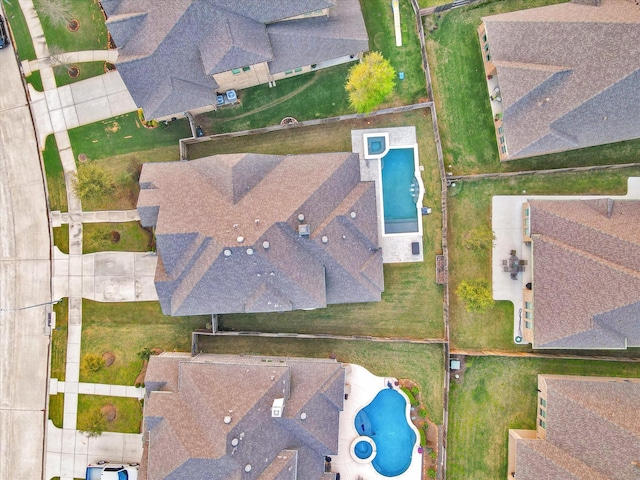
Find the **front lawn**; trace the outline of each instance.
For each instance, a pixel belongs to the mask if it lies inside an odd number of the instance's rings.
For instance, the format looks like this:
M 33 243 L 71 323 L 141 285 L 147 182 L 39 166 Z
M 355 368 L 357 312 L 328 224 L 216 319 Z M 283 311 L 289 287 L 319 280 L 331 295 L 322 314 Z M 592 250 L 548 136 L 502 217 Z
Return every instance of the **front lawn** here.
M 50 378 L 56 378 L 60 381 L 65 381 L 66 365 L 67 342 L 68 336 L 68 299 L 64 297 L 61 301 L 53 305 L 53 310 L 56 314 L 56 328 L 52 331 L 51 338 L 51 365 Z
M 171 317 L 163 315 L 158 302 L 112 303 L 102 303 L 83 299 L 83 318 L 81 359 L 90 354 L 101 356 L 109 352 L 115 356 L 115 361 L 111 366 L 103 368 L 97 372 L 91 372 L 81 369 L 80 381 L 84 382 L 126 385 L 133 385 L 142 367 L 142 360 L 136 354 L 146 348 L 159 348 L 165 351 L 191 351 L 191 332 L 206 325 L 211 316 Z
M 93 395 L 78 395 L 78 404 L 77 429 L 81 431 L 92 431 L 95 424 L 95 419 L 99 412 L 113 412 L 114 418 L 105 420 L 103 424 L 106 432 L 131 433 L 141 433 L 142 411 L 142 407 L 140 401 L 134 398 L 116 397 Z
M 6 13 L 6 20 L 13 35 L 13 39 L 15 43 L 14 47 L 17 49 L 18 55 L 20 60 L 36 60 L 36 55 L 32 40 L 29 32 L 28 27 L 18 0 L 2 2 Z
M 444 368 L 442 346 L 434 344 L 384 343 L 364 341 L 352 341 L 320 339 L 200 336 L 198 347 L 200 351 L 207 353 L 284 356 L 320 358 L 335 358 L 340 362 L 361 365 L 377 376 L 388 376 L 413 380 L 420 385 L 420 391 L 430 419 L 437 424 L 442 424 L 443 381 L 442 374 Z
M 469 313 L 455 293 L 461 281 L 479 279 L 491 281 L 491 252 L 486 249 L 470 250 L 462 246 L 465 232 L 478 227 L 491 229 L 491 200 L 493 195 L 520 195 L 525 191 L 530 195 L 609 194 L 626 194 L 628 176 L 640 176 L 640 168 L 630 168 L 625 170 L 528 176 L 489 180 L 460 182 L 449 190 L 449 267 L 451 340 L 452 348 L 522 350 L 530 347 L 518 347 L 513 342 L 513 303 L 504 301 L 497 303 L 485 311 Z
M 59 393 L 55 395 L 49 395 L 49 413 L 48 417 L 53 423 L 56 427 L 61 428 L 63 427 L 64 405 L 64 393 Z
M 65 65 L 59 65 L 53 68 L 57 87 L 59 87 L 97 76 L 101 75 L 105 73 L 105 62 L 101 61 L 97 62 L 89 62 Z M 79 75 L 75 78 L 70 76 L 68 72 L 71 65 L 79 68 Z
M 87 223 L 83 224 L 83 254 L 104 251 L 144 252 L 151 251 L 153 236 L 151 232 L 141 226 L 140 222 L 126 222 L 122 223 Z
M 447 478 L 476 480 L 507 478 L 507 447 L 508 429 L 535 429 L 537 401 L 537 374 L 557 374 L 626 377 L 640 377 L 640 365 L 636 362 L 609 362 L 589 360 L 574 360 L 491 357 L 467 357 L 466 369 L 459 381 L 453 381 L 450 392 L 447 461 Z
M 49 196 L 49 206 L 51 211 L 58 211 L 65 212 L 68 210 L 67 203 L 67 195 L 64 176 L 64 172 L 60 158 L 55 137 L 52 133 L 47 138 L 45 142 L 45 148 L 43 152 L 43 157 L 47 183 L 47 187 Z
M 54 245 L 58 247 L 61 252 L 67 254 L 69 253 L 69 228 L 68 224 L 63 224 L 59 227 L 53 227 L 53 241 Z

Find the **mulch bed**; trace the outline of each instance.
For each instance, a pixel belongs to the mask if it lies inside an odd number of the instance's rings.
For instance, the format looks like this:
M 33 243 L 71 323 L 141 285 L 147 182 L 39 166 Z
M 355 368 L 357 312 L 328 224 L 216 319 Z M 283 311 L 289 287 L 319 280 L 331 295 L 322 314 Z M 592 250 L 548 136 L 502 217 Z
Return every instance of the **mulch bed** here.
M 105 365 L 106 367 L 110 367 L 114 362 L 116 357 L 115 356 L 112 352 L 106 352 L 102 354 L 102 358 L 105 360 Z
M 101 412 L 104 416 L 108 423 L 111 423 L 116 419 L 117 415 L 117 409 L 113 404 L 107 403 L 109 404 L 105 404 L 101 409 Z

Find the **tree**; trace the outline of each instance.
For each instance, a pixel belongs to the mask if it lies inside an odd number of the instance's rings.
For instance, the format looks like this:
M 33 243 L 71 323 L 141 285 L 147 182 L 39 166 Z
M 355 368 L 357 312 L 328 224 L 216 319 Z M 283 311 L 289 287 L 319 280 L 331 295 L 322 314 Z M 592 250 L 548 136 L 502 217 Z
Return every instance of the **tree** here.
M 97 410 L 92 411 L 87 421 L 88 427 L 84 432 L 87 436 L 91 438 L 100 436 L 107 428 L 107 420 L 105 416 L 100 409 L 95 409 Z
M 37 7 L 38 13 L 47 18 L 53 25 L 58 27 L 65 26 L 68 24 L 72 17 L 72 10 L 70 0 L 39 0 Z
M 465 248 L 475 250 L 488 249 L 493 246 L 495 240 L 495 236 L 492 230 L 488 227 L 478 227 L 467 232 L 463 238 L 462 243 Z
M 492 294 L 489 282 L 485 280 L 475 280 L 470 282 L 462 281 L 456 291 L 456 293 L 465 304 L 467 311 L 480 311 L 484 310 L 493 304 Z
M 348 93 L 351 106 L 359 113 L 364 113 L 372 111 L 377 106 L 392 92 L 395 85 L 395 80 L 396 72 L 389 62 L 378 52 L 371 52 L 358 64 L 350 68 L 345 88 Z
M 81 163 L 78 167 L 77 174 L 73 184 L 74 191 L 81 201 L 93 199 L 111 193 L 115 190 L 115 183 L 111 175 L 97 164 L 93 163 Z

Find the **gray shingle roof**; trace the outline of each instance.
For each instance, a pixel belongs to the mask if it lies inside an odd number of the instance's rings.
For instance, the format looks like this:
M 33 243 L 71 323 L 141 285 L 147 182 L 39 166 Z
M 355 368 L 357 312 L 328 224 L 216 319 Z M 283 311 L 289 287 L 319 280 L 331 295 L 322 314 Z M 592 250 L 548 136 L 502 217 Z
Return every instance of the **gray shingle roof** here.
M 138 205 L 142 225 L 155 227 L 156 241 L 159 258 L 155 282 L 163 313 L 173 315 L 282 311 L 305 308 L 322 308 L 328 304 L 379 301 L 383 287 L 382 255 L 378 243 L 375 189 L 373 182 L 361 182 L 358 155 L 350 152 L 279 157 L 270 155 L 244 154 L 221 155 L 185 162 L 144 164 L 140 179 L 141 190 Z M 302 222 L 310 227 L 310 236 L 301 236 L 298 229 Z M 304 214 L 304 222 L 299 221 L 298 214 Z
M 269 61 L 270 72 L 275 73 L 352 54 L 357 54 L 368 49 L 368 39 L 358 0 L 302 0 L 294 2 L 283 0 L 173 0 L 169 3 L 155 0 L 104 0 L 102 4 L 108 16 L 107 26 L 119 50 L 118 69 L 134 100 L 145 112 L 147 118 L 168 116 L 215 103 L 215 90 L 219 87 L 209 75 Z M 292 20 L 287 19 L 332 7 L 330 16 Z
M 518 158 L 626 140 L 640 137 L 640 7 L 627 0 L 603 0 L 600 6 L 587 6 L 572 2 L 484 17 L 490 49 L 491 60 L 496 66 L 503 107 L 503 128 L 510 158 Z
M 623 348 L 640 345 L 640 212 L 640 200 L 586 200 L 530 201 L 532 248 L 534 312 L 534 348 Z
M 165 384 L 156 391 L 148 386 L 144 414 L 145 450 L 141 471 L 142 479 L 153 480 L 164 478 L 215 479 L 293 479 L 291 472 L 297 472 L 297 479 L 324 479 L 324 455 L 337 453 L 339 416 L 343 404 L 345 373 L 342 365 L 332 360 L 314 360 L 215 355 L 201 355 L 194 357 L 175 355 L 151 357 L 146 375 L 153 385 Z M 285 398 L 282 418 L 271 417 L 271 405 L 276 398 Z M 249 474 L 244 469 L 247 464 L 253 466 Z M 226 415 L 231 418 L 230 423 L 223 422 Z M 238 440 L 236 448 L 231 444 L 234 438 Z
M 543 390 L 546 383 L 546 439 L 521 439 L 517 441 L 516 460 L 516 475 L 519 480 L 547 479 L 570 480 L 603 480 L 607 479 L 630 480 L 640 478 L 640 467 L 633 462 L 639 462 L 640 442 L 640 379 L 632 379 L 539 375 L 539 384 Z

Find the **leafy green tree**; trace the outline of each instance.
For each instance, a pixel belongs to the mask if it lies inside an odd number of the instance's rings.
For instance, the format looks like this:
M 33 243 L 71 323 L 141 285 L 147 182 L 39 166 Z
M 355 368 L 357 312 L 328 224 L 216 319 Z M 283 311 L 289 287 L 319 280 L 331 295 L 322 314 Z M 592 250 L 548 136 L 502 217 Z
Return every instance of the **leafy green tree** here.
M 473 281 L 462 281 L 456 291 L 456 293 L 465 304 L 467 311 L 483 311 L 494 303 L 489 282 L 485 280 L 475 280 Z
M 97 164 L 93 163 L 81 163 L 78 167 L 77 174 L 73 186 L 76 195 L 83 201 L 94 199 L 112 193 L 115 189 L 116 185 L 114 180 L 110 174 Z
M 348 93 L 351 106 L 359 113 L 364 113 L 372 111 L 377 106 L 384 101 L 387 96 L 392 92 L 395 85 L 395 80 L 396 72 L 389 62 L 378 52 L 371 52 L 359 63 L 350 68 L 345 88 Z

